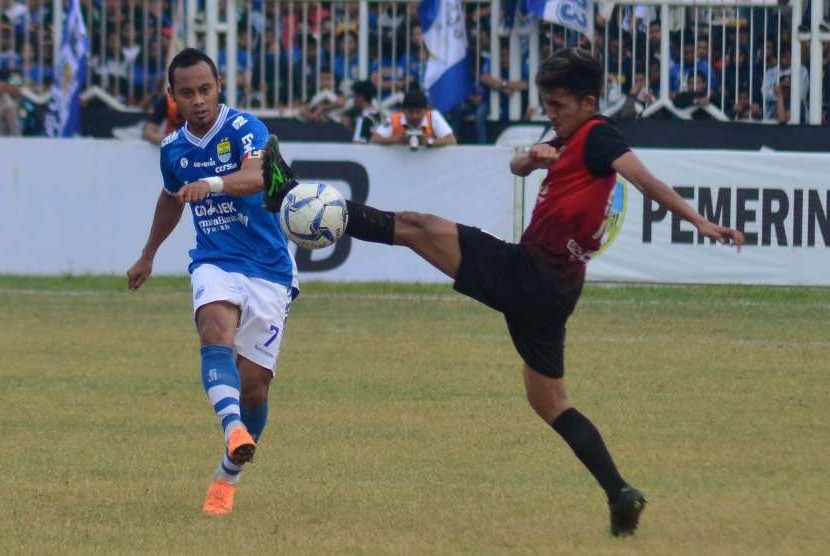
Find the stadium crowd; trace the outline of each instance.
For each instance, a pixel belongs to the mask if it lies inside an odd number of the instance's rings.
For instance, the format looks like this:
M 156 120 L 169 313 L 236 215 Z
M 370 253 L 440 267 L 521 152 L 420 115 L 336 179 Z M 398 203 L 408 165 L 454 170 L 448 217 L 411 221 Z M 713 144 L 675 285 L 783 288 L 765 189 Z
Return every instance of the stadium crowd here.
M 669 94 L 674 106 L 693 117 L 773 122 L 789 122 L 790 61 L 793 44 L 801 47 L 801 79 L 802 122 L 807 109 L 809 44 L 790 35 L 792 11 L 784 8 L 673 9 L 670 18 L 661 18 L 660 8 L 598 2 L 593 40 L 574 31 L 538 20 L 528 13 L 524 0 L 503 2 L 497 32 L 500 70 L 491 73 L 491 10 L 489 2 L 464 3 L 472 87 L 466 100 L 445 115 L 456 132 L 464 119 L 475 123 L 477 142 L 488 143 L 486 120 L 508 121 L 510 98 L 520 96 L 524 119 L 544 119 L 529 97 L 529 36 L 533 26 L 539 26 L 540 59 L 568 46 L 586 46 L 601 56 L 608 77 L 602 105 L 605 112 L 620 119 L 635 118 L 660 96 L 661 21 L 670 21 L 670 67 Z M 250 110 L 265 110 L 310 122 L 339 122 L 353 130 L 367 107 L 355 99 L 354 84 L 359 81 L 358 31 L 359 2 L 272 2 L 254 0 L 236 3 L 237 95 L 229 103 Z M 184 44 L 183 17 L 175 1 L 80 0 L 89 36 L 87 88 L 97 87 L 108 95 L 109 105 L 151 112 L 165 95 L 165 67 L 171 53 Z M 53 78 L 52 2 L 17 2 L 6 6 L 0 18 L 0 102 L 5 114 L 17 110 L 21 125 L 4 127 L 28 135 L 40 134 L 43 109 Z M 377 92 L 371 103 L 380 120 L 398 108 L 406 91 L 422 83 L 428 55 L 418 19 L 418 3 L 371 3 L 368 40 L 369 80 Z M 511 46 L 520 48 L 521 78 L 510 77 Z M 218 62 L 221 72 L 228 62 L 225 35 L 220 33 Z M 830 92 L 825 71 L 822 121 L 827 123 Z M 499 94 L 498 113 L 491 116 L 490 92 Z M 830 62 L 830 43 L 824 43 L 823 68 Z M 194 15 L 196 22 L 205 22 L 204 10 Z M 226 13 L 220 0 L 220 14 Z

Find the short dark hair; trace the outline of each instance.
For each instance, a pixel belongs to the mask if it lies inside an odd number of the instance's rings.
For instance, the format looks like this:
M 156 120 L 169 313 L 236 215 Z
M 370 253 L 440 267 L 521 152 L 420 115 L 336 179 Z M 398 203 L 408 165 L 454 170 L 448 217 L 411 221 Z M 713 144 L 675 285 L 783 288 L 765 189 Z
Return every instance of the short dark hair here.
M 377 94 L 377 88 L 371 81 L 367 80 L 353 82 L 352 91 L 354 95 L 360 96 L 370 102 L 374 99 Z
M 422 90 L 412 88 L 405 95 L 402 102 L 402 107 L 405 109 L 410 109 L 427 108 L 427 100 L 426 96 Z
M 591 96 L 599 97 L 602 91 L 603 79 L 603 69 L 599 61 L 587 50 L 579 48 L 566 48 L 556 52 L 541 63 L 535 78 L 536 84 L 542 92 L 557 88 L 565 89 L 580 98 Z
M 205 62 L 210 68 L 214 77 L 218 82 L 218 71 L 215 64 L 211 58 L 200 50 L 193 48 L 186 48 L 175 55 L 170 64 L 168 70 L 168 82 L 171 88 L 173 87 L 174 78 L 174 71 L 178 68 L 184 68 L 194 66 L 201 62 Z

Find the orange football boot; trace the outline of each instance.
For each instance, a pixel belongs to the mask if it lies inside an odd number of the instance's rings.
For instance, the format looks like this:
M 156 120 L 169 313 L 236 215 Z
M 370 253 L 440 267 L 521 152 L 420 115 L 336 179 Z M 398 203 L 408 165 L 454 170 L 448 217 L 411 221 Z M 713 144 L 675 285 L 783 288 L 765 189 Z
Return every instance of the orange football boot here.
M 203 512 L 208 515 L 217 516 L 221 516 L 231 513 L 233 506 L 235 490 L 235 485 L 229 483 L 221 480 L 214 480 L 209 487 L 203 506 Z
M 238 427 L 233 430 L 228 440 L 227 448 L 229 459 L 236 465 L 241 465 L 252 461 L 256 450 L 256 442 L 247 430 L 243 427 Z

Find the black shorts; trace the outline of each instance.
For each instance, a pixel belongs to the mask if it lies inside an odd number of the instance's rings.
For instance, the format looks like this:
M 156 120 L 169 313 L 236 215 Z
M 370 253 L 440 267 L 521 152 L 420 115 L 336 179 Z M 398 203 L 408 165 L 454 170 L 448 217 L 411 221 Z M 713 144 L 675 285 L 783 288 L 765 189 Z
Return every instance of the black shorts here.
M 555 257 L 543 250 L 524 245 L 507 243 L 479 229 L 458 224 L 458 230 L 461 253 L 460 267 L 454 283 L 454 289 L 503 313 L 514 345 L 525 363 L 536 371 L 553 378 L 561 378 L 564 373 L 564 351 L 565 325 L 578 300 L 584 280 L 584 265 Z

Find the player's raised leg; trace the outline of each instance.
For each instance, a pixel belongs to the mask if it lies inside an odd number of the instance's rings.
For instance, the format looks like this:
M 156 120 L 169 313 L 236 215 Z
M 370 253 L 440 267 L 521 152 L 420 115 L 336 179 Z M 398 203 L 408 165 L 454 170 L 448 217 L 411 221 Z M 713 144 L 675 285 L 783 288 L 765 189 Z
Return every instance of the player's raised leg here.
M 278 138 L 273 134 L 269 136 L 261 155 L 262 161 L 261 165 L 264 188 L 264 208 L 271 212 L 279 212 L 282 201 L 287 193 L 296 183 L 293 172 L 280 153 Z
M 645 496 L 638 490 L 628 485 L 620 475 L 599 431 L 590 420 L 570 404 L 566 396 L 564 378 L 551 378 L 524 364 L 524 379 L 528 401 L 537 414 L 563 438 L 578 458 L 604 489 L 608 498 L 611 524 L 611 533 L 615 536 L 631 535 L 636 530 L 640 515 L 646 504 Z
M 461 260 L 457 226 L 454 222 L 429 214 L 410 212 L 395 213 L 376 209 L 369 206 L 347 201 L 349 218 L 345 233 L 360 240 L 378 243 L 402 245 L 409 247 L 437 268 L 452 278 L 456 276 Z M 265 208 L 273 212 L 277 212 L 286 194 L 296 182 L 293 173 L 281 155 L 277 138 L 271 135 L 262 156 L 263 177 L 265 184 Z

